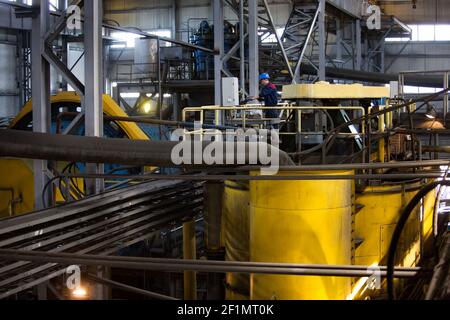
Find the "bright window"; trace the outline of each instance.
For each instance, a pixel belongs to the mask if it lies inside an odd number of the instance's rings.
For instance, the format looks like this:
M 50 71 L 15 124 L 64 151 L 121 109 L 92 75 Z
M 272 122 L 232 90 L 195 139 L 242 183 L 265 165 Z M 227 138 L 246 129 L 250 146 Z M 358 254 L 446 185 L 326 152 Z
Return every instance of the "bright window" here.
M 124 47 L 130 48 L 134 48 L 135 46 L 135 39 L 139 38 L 142 36 L 129 32 L 114 32 L 110 34 L 112 38 L 119 41 L 124 42 L 124 44 L 117 44 L 110 46 L 113 48 L 126 48 Z
M 260 37 L 261 36 L 265 35 L 263 39 L 262 38 L 262 43 L 276 43 L 277 41 L 276 36 L 273 34 L 267 35 L 265 31 L 259 31 L 258 33 Z M 281 38 L 282 34 L 283 35 L 285 28 L 277 28 L 276 31 L 279 37 Z
M 395 41 L 410 41 L 408 40 L 417 41 L 450 41 L 450 24 L 439 24 L 437 25 L 409 25 L 412 31 L 411 39 L 407 38 L 386 38 L 386 41 L 390 42 Z

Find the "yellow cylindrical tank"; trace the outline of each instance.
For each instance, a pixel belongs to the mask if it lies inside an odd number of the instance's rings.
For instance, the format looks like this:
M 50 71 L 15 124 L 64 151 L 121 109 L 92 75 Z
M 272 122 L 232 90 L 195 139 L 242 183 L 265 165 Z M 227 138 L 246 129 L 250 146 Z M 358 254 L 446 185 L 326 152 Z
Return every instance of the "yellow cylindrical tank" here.
M 224 200 L 222 227 L 226 253 L 225 257 L 227 261 L 249 261 L 249 201 L 250 197 L 249 192 L 249 184 L 245 181 L 225 181 L 223 201 Z M 249 300 L 249 274 L 231 273 L 226 273 L 226 300 Z
M 355 215 L 355 239 L 358 244 L 355 253 L 355 264 L 360 265 L 380 265 L 384 264 L 394 229 L 402 210 L 411 200 L 418 191 L 422 185 L 420 182 L 408 182 L 406 183 L 395 183 L 378 186 L 372 186 L 366 187 L 362 193 L 357 194 L 356 203 L 363 208 Z M 427 238 L 431 235 L 432 219 L 434 208 L 433 194 L 429 194 L 424 200 L 421 206 L 418 206 L 410 217 L 404 230 L 402 236 L 397 253 L 397 263 L 406 266 L 413 266 L 418 260 L 420 256 L 420 234 Z
M 350 265 L 351 261 L 352 240 L 351 233 L 354 181 L 350 180 L 283 180 L 261 181 L 250 181 L 250 257 L 253 262 L 271 262 L 309 264 L 327 264 Z M 276 299 L 345 299 L 351 291 L 351 279 L 343 277 L 291 276 L 252 274 L 250 287 L 251 299 L 257 300 Z M 283 172 L 279 175 L 351 175 L 353 171 L 328 171 L 326 172 Z

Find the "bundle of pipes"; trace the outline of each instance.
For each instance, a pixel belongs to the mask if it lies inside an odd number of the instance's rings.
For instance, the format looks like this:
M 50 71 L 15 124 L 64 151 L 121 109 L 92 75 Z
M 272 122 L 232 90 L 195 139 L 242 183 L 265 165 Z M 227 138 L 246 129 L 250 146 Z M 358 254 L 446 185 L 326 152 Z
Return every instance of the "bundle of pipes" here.
M 201 213 L 203 209 L 203 183 L 191 183 L 172 181 L 150 181 L 122 189 L 108 192 L 61 206 L 21 216 L 0 220 L 0 248 L 25 250 L 39 254 L 68 252 L 82 254 L 109 255 L 118 253 L 120 249 L 128 247 L 149 237 L 153 231 L 175 223 L 180 223 Z M 64 265 L 59 265 L 48 260 L 32 263 L 21 260 L 17 262 L 10 262 L 3 257 L 0 261 L 0 299 L 7 297 L 37 285 L 65 273 Z

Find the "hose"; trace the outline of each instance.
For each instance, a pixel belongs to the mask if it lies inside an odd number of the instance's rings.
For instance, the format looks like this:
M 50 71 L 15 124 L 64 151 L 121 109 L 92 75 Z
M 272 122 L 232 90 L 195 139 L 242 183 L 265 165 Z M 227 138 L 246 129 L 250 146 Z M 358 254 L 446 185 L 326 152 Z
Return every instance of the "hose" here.
M 423 187 L 413 198 L 404 209 L 400 217 L 392 236 L 388 252 L 387 271 L 387 278 L 388 300 L 395 300 L 395 295 L 393 283 L 393 276 L 395 260 L 395 255 L 398 243 L 402 232 L 405 226 L 407 221 L 411 214 L 414 209 L 425 196 L 434 189 L 439 186 L 450 186 L 450 181 L 437 181 L 429 184 Z

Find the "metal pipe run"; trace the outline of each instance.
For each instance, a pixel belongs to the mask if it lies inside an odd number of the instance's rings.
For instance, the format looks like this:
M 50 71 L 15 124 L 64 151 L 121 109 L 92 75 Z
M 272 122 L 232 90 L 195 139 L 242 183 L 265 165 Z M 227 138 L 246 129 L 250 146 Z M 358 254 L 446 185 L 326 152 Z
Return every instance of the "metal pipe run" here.
M 196 124 L 192 122 L 166 120 L 154 119 L 147 117 L 130 117 L 108 116 L 104 116 L 104 119 L 109 120 L 121 122 L 127 122 L 142 123 L 158 125 L 163 125 L 177 127 L 193 128 L 198 126 L 198 128 L 207 129 L 228 130 L 234 130 L 238 128 L 238 127 L 229 126 L 225 126 L 205 124 Z
M 139 270 L 156 270 L 170 272 L 178 272 L 189 271 L 226 273 L 224 272 L 241 273 L 274 274 L 289 275 L 320 276 L 353 277 L 362 277 L 369 276 L 374 274 L 374 268 L 367 266 L 360 266 L 360 269 L 350 269 L 356 266 L 330 266 L 323 268 L 312 268 L 301 264 L 295 265 L 275 264 L 268 266 L 263 263 L 252 262 L 250 266 L 248 262 L 209 261 L 204 260 L 163 259 L 145 258 L 134 258 L 110 256 L 109 257 L 83 254 L 54 253 L 0 249 L 0 257 L 5 260 L 41 262 L 51 262 L 69 266 L 73 264 L 90 266 L 90 265 Z M 396 268 L 394 272 L 394 277 L 403 278 L 408 278 L 422 276 L 426 276 L 429 272 L 419 269 L 415 270 L 400 268 Z M 387 270 L 381 268 L 375 272 L 383 278 L 387 275 Z
M 364 170 L 387 169 L 399 169 L 433 167 L 447 166 L 450 165 L 450 160 L 426 160 L 424 161 L 413 161 L 395 162 L 383 163 L 339 164 L 311 165 L 289 166 L 282 166 L 278 169 L 281 171 L 318 171 L 341 170 Z M 242 167 L 234 168 L 234 171 L 250 171 L 257 170 L 261 167 L 251 166 L 244 166 Z M 210 170 L 216 170 L 220 168 L 215 168 Z
M 446 153 L 450 153 L 450 146 L 422 146 L 422 152 L 425 153 L 429 152 Z
M 157 293 L 145 290 L 131 286 L 121 283 L 100 277 L 96 276 L 92 274 L 86 274 L 87 279 L 93 282 L 105 285 L 122 290 L 146 296 L 153 299 L 164 300 L 179 300 L 177 299 L 172 297 Z
M 365 174 L 343 175 L 299 175 L 291 176 L 269 175 L 184 175 L 170 175 L 160 174 L 138 175 L 118 175 L 74 174 L 62 175 L 59 177 L 94 179 L 126 179 L 139 181 L 152 180 L 169 180 L 192 181 L 221 181 L 225 180 L 256 181 L 274 181 L 311 180 L 354 180 L 363 179 L 386 180 L 428 179 L 433 179 L 443 177 L 441 172 L 426 173 L 416 172 L 417 173 L 383 174 Z

